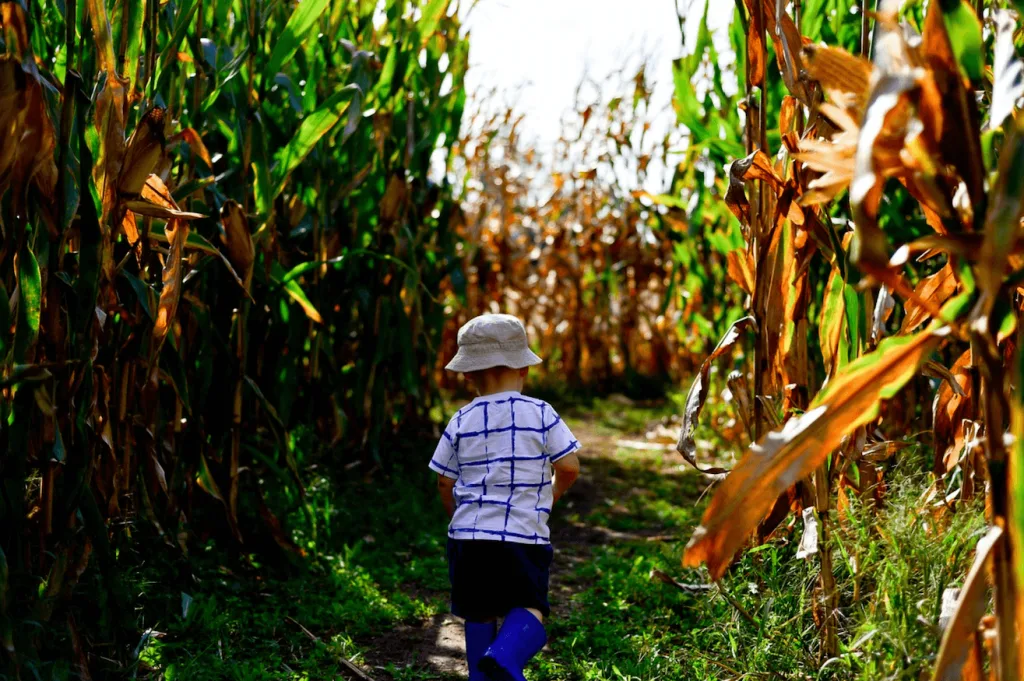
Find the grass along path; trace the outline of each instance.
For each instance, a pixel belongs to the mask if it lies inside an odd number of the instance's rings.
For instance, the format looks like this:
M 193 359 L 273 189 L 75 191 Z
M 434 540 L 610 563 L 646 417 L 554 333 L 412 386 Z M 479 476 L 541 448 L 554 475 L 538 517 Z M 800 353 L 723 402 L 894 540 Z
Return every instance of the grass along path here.
M 582 478 L 557 509 L 551 524 L 556 551 L 551 588 L 553 607 L 547 648 L 527 670 L 531 681 L 693 681 L 763 679 L 917 680 L 931 667 L 939 641 L 936 627 L 944 588 L 961 585 L 982 525 L 980 508 L 965 508 L 954 514 L 921 513 L 918 498 L 927 485 L 928 452 L 904 451 L 899 468 L 887 471 L 887 502 L 879 520 L 853 496 L 835 518 L 832 551 L 840 593 L 842 655 L 831 661 L 818 659 L 814 601 L 818 560 L 795 558 L 801 528 L 795 524 L 781 528 L 769 543 L 746 552 L 722 581 L 723 592 L 687 593 L 650 577 L 657 570 L 687 584 L 704 582 L 703 571 L 681 569 L 682 550 L 703 509 L 704 478 L 684 465 L 676 453 L 643 446 L 650 432 L 659 433 L 678 404 L 641 407 L 619 400 L 603 400 L 584 408 L 561 410 L 584 445 Z M 255 564 L 224 566 L 214 548 L 179 566 L 141 564 L 134 578 L 141 594 L 140 625 L 156 632 L 141 645 L 137 678 L 242 681 L 352 679 L 366 673 L 377 681 L 442 681 L 465 678 L 461 625 L 447 613 L 444 516 L 425 465 L 372 487 L 316 477 L 308 487 L 308 510 L 293 517 L 297 538 L 313 557 L 304 573 L 283 579 Z M 699 434 L 714 451 L 726 452 L 729 446 L 712 435 L 728 429 L 728 414 L 712 404 Z M 431 445 L 423 446 L 424 465 Z

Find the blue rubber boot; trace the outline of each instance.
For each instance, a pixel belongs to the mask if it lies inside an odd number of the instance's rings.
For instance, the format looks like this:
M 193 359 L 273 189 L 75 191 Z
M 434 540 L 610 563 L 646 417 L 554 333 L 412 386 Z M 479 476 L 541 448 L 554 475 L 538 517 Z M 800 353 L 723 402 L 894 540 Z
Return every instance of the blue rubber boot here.
M 468 668 L 469 666 L 469 681 L 488 681 L 488 677 L 479 669 L 479 663 L 484 654 L 496 639 L 497 633 L 497 621 L 483 622 L 475 622 L 467 621 L 464 623 Z
M 516 608 L 508 613 L 495 641 L 486 652 L 479 664 L 480 669 L 484 671 L 492 681 L 525 681 L 523 670 L 528 661 L 542 649 L 546 641 L 546 632 L 542 623 L 526 609 Z

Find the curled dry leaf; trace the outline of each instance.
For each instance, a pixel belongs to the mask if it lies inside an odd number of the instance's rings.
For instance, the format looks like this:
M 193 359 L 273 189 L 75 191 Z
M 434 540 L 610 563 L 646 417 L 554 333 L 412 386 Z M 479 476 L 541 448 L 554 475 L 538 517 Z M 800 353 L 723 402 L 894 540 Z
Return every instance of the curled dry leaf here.
M 951 371 L 944 366 L 935 361 L 929 360 L 922 367 L 922 375 L 943 380 L 949 384 L 954 393 L 962 397 L 966 395 L 963 389 L 956 380 Z
M 165 220 L 185 220 L 206 218 L 203 214 L 179 210 L 169 190 L 159 176 L 151 173 L 146 179 L 141 189 L 140 198 L 124 201 L 124 206 L 138 214 Z
M 728 168 L 729 183 L 725 198 L 726 205 L 739 221 L 744 229 L 748 229 L 750 224 L 750 205 L 746 195 L 744 179 L 746 168 L 738 161 L 733 161 Z
M 100 151 L 93 171 L 96 185 L 101 191 L 103 214 L 103 223 L 106 224 L 117 200 L 117 186 L 125 150 L 125 123 L 124 116 L 127 81 L 120 79 L 114 70 L 106 72 L 106 81 L 97 98 L 95 109 L 95 125 L 100 137 Z M 91 5 L 98 0 L 92 0 Z
M 783 98 L 780 109 L 779 118 L 779 129 L 784 138 L 793 130 L 798 104 L 796 98 L 788 95 Z
M 885 324 L 895 308 L 896 302 L 888 288 L 883 285 L 880 289 L 876 302 L 872 318 L 871 339 L 873 343 L 878 343 L 885 334 Z
M 747 181 L 756 180 L 766 181 L 776 192 L 780 192 L 785 184 L 783 178 L 779 176 L 767 154 L 759 148 L 746 157 L 733 162 L 733 167 L 738 176 Z
M 978 543 L 976 557 L 957 600 L 954 614 L 952 615 L 944 632 L 936 666 L 932 677 L 932 681 L 960 681 L 973 644 L 973 636 L 984 613 L 986 604 L 986 566 L 997 542 L 1003 540 L 1003 530 L 998 527 L 991 527 L 984 537 Z
M 918 104 L 919 116 L 925 129 L 920 137 L 938 171 L 937 184 L 941 187 L 936 194 L 944 195 L 964 182 L 971 210 L 983 208 L 985 200 L 984 178 L 986 174 L 980 146 L 980 123 L 973 90 L 960 71 L 960 62 L 954 54 L 947 26 L 949 6 L 944 10 L 938 2 L 929 6 L 922 34 L 920 53 L 921 61 L 929 67 L 926 77 L 921 79 L 921 90 Z M 967 23 L 974 23 L 980 38 L 980 31 L 973 7 L 955 0 L 951 4 L 960 8 Z M 971 30 L 965 24 L 960 29 Z M 974 226 L 967 222 L 967 230 Z M 915 196 L 922 198 L 919 191 Z
M 0 31 L 3 31 L 4 37 L 7 44 L 7 51 L 15 54 L 20 61 L 25 62 L 31 67 L 32 61 L 31 47 L 27 22 L 24 10 L 20 2 L 1 2 L 0 7 Z
M 764 41 L 764 23 L 763 10 L 751 9 L 749 13 L 750 19 L 747 34 L 747 59 L 749 66 L 748 77 L 751 87 L 763 87 L 765 75 L 765 57 L 766 53 Z
M 754 411 L 747 379 L 741 371 L 734 371 L 729 374 L 727 385 L 732 396 L 736 413 L 743 425 L 746 433 L 751 441 L 755 438 L 753 425 L 754 417 Z
M 972 370 L 972 352 L 966 349 L 960 356 L 949 371 L 953 382 L 945 381 L 940 384 L 933 403 L 934 466 L 933 471 L 939 477 L 944 476 L 955 467 L 959 453 L 963 449 L 965 437 L 965 420 L 974 420 L 977 411 Z
M 213 161 L 198 132 L 192 128 L 185 128 L 172 139 L 181 139 L 185 141 L 196 155 L 205 163 L 208 168 L 212 170 L 213 166 Z
M 777 12 L 777 4 L 775 0 L 744 0 L 750 17 L 762 12 L 765 23 L 764 27 L 773 43 L 777 63 L 788 91 L 806 103 L 808 99 L 800 77 L 801 71 L 804 67 L 801 54 L 804 40 L 789 14 Z
M 850 189 L 850 198 L 855 220 L 855 235 L 851 250 L 851 260 L 872 274 L 888 268 L 888 243 L 877 222 L 883 187 L 887 175 L 902 167 L 902 163 L 893 160 L 903 146 L 910 117 L 910 104 L 907 95 L 916 85 L 916 77 L 910 73 L 883 74 L 878 80 L 870 96 L 861 128 L 855 155 L 854 174 Z
M 808 76 L 819 83 L 833 103 L 855 112 L 861 112 L 866 103 L 869 91 L 872 66 L 870 61 L 862 57 L 854 55 L 840 48 L 814 45 L 806 45 L 803 50 Z
M 686 549 L 683 564 L 693 567 L 705 562 L 714 579 L 721 578 L 736 552 L 779 497 L 796 482 L 808 476 L 850 433 L 876 418 L 882 401 L 891 398 L 914 376 L 944 335 L 944 331 L 934 327 L 913 336 L 894 337 L 884 340 L 877 349 L 844 367 L 814 400 L 806 412 L 787 421 L 781 429 L 770 433 L 750 449 L 720 486 L 704 514 Z
M 754 265 L 752 257 L 745 249 L 736 249 L 727 253 L 727 272 L 730 278 L 748 294 L 753 296 L 755 287 L 754 280 Z
M 12 182 L 17 188 L 32 180 L 44 196 L 52 198 L 56 183 L 56 166 L 53 153 L 56 143 L 53 126 L 47 113 L 42 88 L 37 75 L 26 71 L 13 55 L 0 55 L 0 136 L 5 142 L 0 144 L 0 196 Z M 19 15 L 22 11 L 20 6 L 9 2 L 1 5 Z
M 915 291 L 919 298 L 933 301 L 939 305 L 943 304 L 956 293 L 958 285 L 951 263 L 948 263 L 936 273 L 922 279 L 915 287 Z M 929 312 L 917 303 L 913 298 L 904 303 L 905 316 L 899 333 L 905 334 L 912 332 L 929 318 Z
M 838 131 L 828 140 L 807 138 L 799 140 L 799 151 L 794 157 L 811 169 L 824 174 L 807 184 L 810 191 L 801 196 L 800 203 L 805 206 L 818 204 L 831 200 L 848 187 L 853 179 L 855 167 L 855 156 L 860 130 L 860 125 L 847 110 L 825 101 L 818 110 L 838 127 Z
M 710 371 L 715 360 L 727 352 L 739 341 L 741 331 L 756 326 L 755 318 L 748 316 L 734 322 L 714 350 L 703 363 L 699 372 L 688 392 L 684 408 L 682 428 L 676 448 L 686 461 L 699 471 L 709 474 L 716 475 L 728 472 L 726 468 L 715 467 L 702 468 L 696 461 L 696 444 L 694 440 L 694 431 L 708 394 Z
M 142 260 L 143 255 L 141 234 L 138 228 L 135 213 L 129 210 L 125 212 L 121 227 L 131 249 L 135 255 L 137 261 L 141 269 L 143 265 Z
M 166 230 L 169 243 L 169 251 L 163 271 L 163 287 L 160 294 L 158 312 L 153 330 L 154 346 L 158 349 L 166 337 L 176 313 L 181 294 L 181 288 L 184 265 L 183 266 L 184 247 L 188 234 L 188 223 L 183 220 L 173 219 L 168 222 Z
M 205 215 L 198 213 L 168 208 L 163 207 L 143 200 L 133 199 L 124 202 L 124 206 L 129 210 L 143 216 L 166 220 L 186 220 L 201 219 L 206 217 Z
M 846 325 L 846 313 L 844 292 L 846 285 L 839 268 L 833 267 L 826 285 L 818 328 L 819 334 L 819 344 L 827 374 L 830 378 L 839 367 L 839 363 L 841 343 Z

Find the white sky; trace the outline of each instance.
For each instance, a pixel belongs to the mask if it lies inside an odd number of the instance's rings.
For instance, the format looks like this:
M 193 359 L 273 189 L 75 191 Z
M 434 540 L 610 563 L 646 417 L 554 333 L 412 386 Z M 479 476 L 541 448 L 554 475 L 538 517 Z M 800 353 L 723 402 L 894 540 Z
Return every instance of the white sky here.
M 525 115 L 523 137 L 535 138 L 539 147 L 558 138 L 560 116 L 572 106 L 574 91 L 584 72 L 599 79 L 626 63 L 637 64 L 641 54 L 650 57 L 648 80 L 654 84 L 653 110 L 661 110 L 672 101 L 672 61 L 683 53 L 675 0 L 483 0 L 464 17 L 470 33 L 470 66 L 465 83 L 470 94 L 496 88 Z M 678 0 L 687 17 L 686 30 L 693 42 L 707 0 Z M 712 4 L 711 28 L 727 25 L 735 5 L 731 0 L 711 0 Z M 664 126 L 675 124 L 671 109 L 666 109 Z

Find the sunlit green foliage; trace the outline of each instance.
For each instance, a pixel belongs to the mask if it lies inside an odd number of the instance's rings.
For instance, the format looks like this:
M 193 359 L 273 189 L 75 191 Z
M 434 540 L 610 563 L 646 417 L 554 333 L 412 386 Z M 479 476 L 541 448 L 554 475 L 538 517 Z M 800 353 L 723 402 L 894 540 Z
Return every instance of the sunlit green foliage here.
M 66 0 L 59 2 L 3 2 L 0 50 L 0 349 L 0 446 L 4 451 L 0 599 L 6 673 L 59 679 L 63 673 L 41 660 L 72 659 L 98 673 L 122 674 L 148 621 L 138 618 L 122 574 L 142 558 L 136 537 L 152 534 L 162 542 L 145 550 L 177 562 L 211 539 L 226 552 L 286 566 L 309 550 L 294 543 L 284 520 L 299 509 L 310 515 L 293 430 L 301 423 L 319 440 L 335 445 L 340 464 L 391 462 L 377 443 L 399 424 L 426 418 L 432 402 L 430 366 L 444 314 L 431 294 L 453 266 L 449 218 L 453 205 L 443 172 L 462 117 L 468 50 L 454 1 Z

